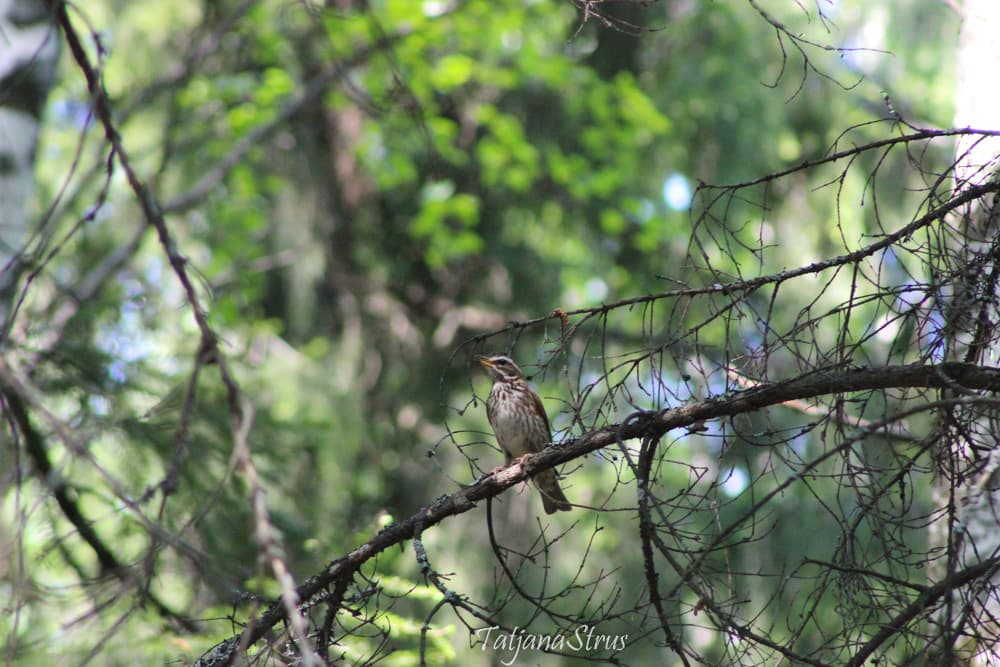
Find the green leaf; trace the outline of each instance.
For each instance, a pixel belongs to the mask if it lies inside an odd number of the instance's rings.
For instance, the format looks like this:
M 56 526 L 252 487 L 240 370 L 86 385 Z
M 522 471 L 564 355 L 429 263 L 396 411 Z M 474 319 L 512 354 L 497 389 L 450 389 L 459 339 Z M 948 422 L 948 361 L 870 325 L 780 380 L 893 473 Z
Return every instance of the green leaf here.
M 471 58 L 463 54 L 450 54 L 438 60 L 431 73 L 431 80 L 436 87 L 443 92 L 446 92 L 463 85 L 470 80 L 476 65 Z

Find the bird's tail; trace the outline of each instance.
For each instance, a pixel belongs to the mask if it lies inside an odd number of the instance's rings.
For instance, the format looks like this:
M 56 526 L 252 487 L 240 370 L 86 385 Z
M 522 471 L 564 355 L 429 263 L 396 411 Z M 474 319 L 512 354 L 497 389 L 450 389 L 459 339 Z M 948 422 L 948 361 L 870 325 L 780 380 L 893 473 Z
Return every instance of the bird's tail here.
M 573 508 L 565 496 L 559 484 L 555 471 L 550 469 L 540 473 L 534 478 L 534 482 L 541 494 L 544 509 L 547 514 L 551 514 L 560 511 L 568 511 Z

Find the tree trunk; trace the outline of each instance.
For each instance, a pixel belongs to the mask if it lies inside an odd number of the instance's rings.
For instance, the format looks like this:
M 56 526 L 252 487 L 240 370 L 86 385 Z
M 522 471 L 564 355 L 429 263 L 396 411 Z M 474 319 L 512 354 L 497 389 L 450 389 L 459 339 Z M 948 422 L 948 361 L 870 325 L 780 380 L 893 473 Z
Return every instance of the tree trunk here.
M 34 190 L 33 168 L 41 117 L 47 95 L 53 84 L 60 41 L 53 25 L 47 4 L 41 0 L 0 0 L 0 127 L 0 340 L 4 337 L 18 276 L 26 261 L 24 247 L 31 224 L 31 201 Z
M 947 575 L 1000 555 L 1000 425 L 986 417 L 990 412 L 970 407 L 944 413 L 942 420 L 944 474 L 940 475 L 939 499 L 952 510 L 936 526 L 935 544 L 947 548 Z M 952 223 L 956 231 L 949 267 L 953 289 L 947 313 L 946 355 L 952 359 L 987 365 L 997 365 L 996 327 L 1000 321 L 997 292 L 1000 269 L 1000 201 L 979 199 L 972 202 Z M 959 44 L 955 126 L 986 130 L 1000 129 L 1000 88 L 996 84 L 1000 63 L 1000 4 L 995 0 L 966 0 Z M 942 615 L 942 664 L 999 665 L 1000 574 L 995 573 L 986 581 L 955 591 Z M 997 178 L 1000 137 L 963 136 L 956 144 L 955 194 Z

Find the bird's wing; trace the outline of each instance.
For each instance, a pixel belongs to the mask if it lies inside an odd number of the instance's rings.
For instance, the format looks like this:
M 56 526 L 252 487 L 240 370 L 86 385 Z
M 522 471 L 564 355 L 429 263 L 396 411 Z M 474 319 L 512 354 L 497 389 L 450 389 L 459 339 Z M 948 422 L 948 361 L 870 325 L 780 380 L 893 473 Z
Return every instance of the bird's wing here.
M 529 389 L 529 393 L 534 404 L 538 412 L 542 415 L 545 426 L 546 436 L 546 442 L 544 446 L 551 442 L 551 427 L 545 409 L 537 392 Z

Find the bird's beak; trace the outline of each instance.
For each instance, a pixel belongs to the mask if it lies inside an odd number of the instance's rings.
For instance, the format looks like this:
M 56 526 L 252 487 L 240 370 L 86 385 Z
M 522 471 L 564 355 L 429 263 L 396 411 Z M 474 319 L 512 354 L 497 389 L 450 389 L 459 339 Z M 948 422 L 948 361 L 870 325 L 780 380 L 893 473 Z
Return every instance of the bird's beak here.
M 480 356 L 477 359 L 480 364 L 485 367 L 490 368 L 494 366 L 487 357 Z

